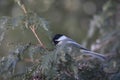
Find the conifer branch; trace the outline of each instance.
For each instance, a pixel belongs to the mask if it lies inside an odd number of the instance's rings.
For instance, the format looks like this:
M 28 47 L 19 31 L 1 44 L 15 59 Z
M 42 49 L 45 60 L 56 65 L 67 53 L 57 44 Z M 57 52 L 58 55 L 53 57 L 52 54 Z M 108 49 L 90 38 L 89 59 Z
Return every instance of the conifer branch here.
M 35 25 L 31 25 L 30 28 L 36 38 L 41 46 L 45 49 L 45 47 L 38 36 L 35 30 Z
M 31 24 L 29 27 L 36 38 L 41 46 L 41 48 L 42 46 L 45 50 L 46 48 L 41 41 L 37 34 L 35 30 L 35 24 Z M 21 8 L 25 14 L 26 16 L 28 12 L 25 7 L 23 3 L 22 4 L 22 0 L 15 0 Z M 25 22 L 25 26 L 26 25 L 29 23 Z

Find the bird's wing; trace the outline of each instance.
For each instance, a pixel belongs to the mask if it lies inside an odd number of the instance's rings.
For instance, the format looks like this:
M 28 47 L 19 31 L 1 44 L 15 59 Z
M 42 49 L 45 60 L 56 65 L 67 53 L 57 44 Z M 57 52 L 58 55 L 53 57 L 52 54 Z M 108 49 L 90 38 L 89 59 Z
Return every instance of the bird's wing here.
M 77 47 L 84 50 L 88 50 L 89 51 L 88 49 L 77 43 L 73 41 L 68 41 L 67 43 Z
M 106 59 L 105 55 L 104 55 L 94 52 L 91 51 L 79 44 L 71 40 L 72 41 L 68 41 L 67 43 L 79 48 L 80 48 L 80 52 L 81 52 L 86 55 L 90 55 L 99 59 L 103 61 Z

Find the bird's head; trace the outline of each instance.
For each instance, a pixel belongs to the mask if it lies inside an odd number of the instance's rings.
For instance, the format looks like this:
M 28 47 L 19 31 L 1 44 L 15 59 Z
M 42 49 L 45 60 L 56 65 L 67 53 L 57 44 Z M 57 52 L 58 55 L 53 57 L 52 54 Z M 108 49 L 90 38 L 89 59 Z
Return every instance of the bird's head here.
M 53 41 L 56 46 L 58 43 L 63 41 L 67 39 L 68 38 L 64 35 L 60 34 L 56 34 L 53 38 Z

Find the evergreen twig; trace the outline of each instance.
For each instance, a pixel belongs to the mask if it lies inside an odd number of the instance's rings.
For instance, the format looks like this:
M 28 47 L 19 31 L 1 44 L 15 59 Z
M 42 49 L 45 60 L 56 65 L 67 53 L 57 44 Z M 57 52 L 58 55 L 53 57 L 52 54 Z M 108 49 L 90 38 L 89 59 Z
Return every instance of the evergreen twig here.
M 42 46 L 45 50 L 46 48 L 41 41 L 37 34 L 35 30 L 35 24 L 31 24 L 29 27 L 36 38 L 41 46 L 41 48 Z M 25 14 L 26 16 L 28 12 L 25 7 L 21 0 L 16 0 L 16 1 L 21 8 Z M 29 23 L 25 22 L 25 25 Z

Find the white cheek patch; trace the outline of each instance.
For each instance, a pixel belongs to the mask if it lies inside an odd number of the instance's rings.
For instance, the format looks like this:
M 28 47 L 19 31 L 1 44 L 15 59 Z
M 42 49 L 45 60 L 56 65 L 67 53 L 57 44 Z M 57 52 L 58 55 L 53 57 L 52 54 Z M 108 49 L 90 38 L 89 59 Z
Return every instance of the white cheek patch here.
M 57 43 L 57 45 L 61 45 L 62 43 L 62 41 L 61 41 Z
M 67 37 L 65 36 L 63 36 L 58 39 L 55 41 L 61 41 L 67 39 Z

